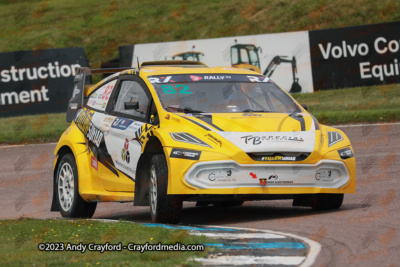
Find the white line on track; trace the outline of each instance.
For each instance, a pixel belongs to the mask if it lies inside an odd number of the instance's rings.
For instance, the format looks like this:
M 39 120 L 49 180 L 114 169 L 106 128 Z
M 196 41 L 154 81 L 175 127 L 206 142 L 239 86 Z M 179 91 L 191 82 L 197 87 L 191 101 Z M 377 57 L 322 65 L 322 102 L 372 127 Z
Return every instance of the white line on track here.
M 258 256 L 260 257 L 252 256 L 221 256 L 216 258 L 197 258 L 194 260 L 200 262 L 204 265 L 222 265 L 220 264 L 227 265 L 262 265 L 260 264 L 269 265 L 299 265 L 306 257 L 294 256 Z
M 279 239 L 283 239 L 286 237 L 285 236 L 273 234 L 265 233 L 253 233 L 255 234 L 249 233 L 236 233 L 232 232 L 228 233 L 204 233 L 200 231 L 191 231 L 189 232 L 193 235 L 210 237 L 211 238 L 235 239 L 257 239 L 261 238 L 266 239 L 272 239 L 274 238 Z
M 243 230 L 256 233 L 256 232 L 260 233 L 261 232 L 268 234 L 275 235 L 282 235 L 286 237 L 290 237 L 301 240 L 308 245 L 309 251 L 304 261 L 304 257 L 300 257 L 288 256 L 289 257 L 281 256 L 272 256 L 277 257 L 292 258 L 293 262 L 295 260 L 294 258 L 302 258 L 303 262 L 301 261 L 296 264 L 301 264 L 300 267 L 305 267 L 312 266 L 321 250 L 321 245 L 317 242 L 307 238 L 298 235 L 270 230 L 266 230 L 250 228 L 234 227 L 230 227 L 210 225 L 202 225 L 202 227 L 219 228 L 226 228 L 230 229 Z M 125 222 L 136 223 L 131 221 L 123 221 L 107 219 L 91 219 L 94 220 L 108 222 Z M 208 263 L 211 264 L 221 264 L 226 262 L 220 261 L 215 263 Z M 266 263 L 249 263 L 252 264 L 268 264 Z M 252 256 L 241 256 L 248 258 Z M 242 265 L 248 263 L 241 262 Z M 270 264 L 277 264 L 275 263 L 267 263 Z M 278 263 L 283 265 L 285 263 Z M 217 258 L 213 259 L 217 261 Z
M 54 145 L 58 144 L 54 142 L 52 143 L 47 143 L 33 144 L 29 144 L 13 145 L 0 145 L 0 149 L 5 148 L 15 148 L 29 146 L 37 146 L 50 145 Z
M 205 227 L 222 228 L 226 228 L 233 229 L 250 231 L 257 232 L 262 232 L 271 234 L 282 235 L 293 238 L 298 239 L 304 242 L 308 245 L 309 249 L 308 255 L 307 256 L 304 262 L 301 263 L 300 267 L 307 267 L 312 265 L 315 261 L 321 249 L 321 245 L 317 242 L 307 238 L 293 234 L 275 231 L 250 228 L 232 227 L 215 226 L 201 225 Z
M 342 127 L 340 128 L 347 127 L 355 127 L 372 126 L 377 126 L 394 125 L 400 125 L 400 122 L 396 122 L 392 123 L 379 123 L 363 124 L 350 124 L 334 125 L 326 125 L 328 126 L 336 128 L 337 127 Z

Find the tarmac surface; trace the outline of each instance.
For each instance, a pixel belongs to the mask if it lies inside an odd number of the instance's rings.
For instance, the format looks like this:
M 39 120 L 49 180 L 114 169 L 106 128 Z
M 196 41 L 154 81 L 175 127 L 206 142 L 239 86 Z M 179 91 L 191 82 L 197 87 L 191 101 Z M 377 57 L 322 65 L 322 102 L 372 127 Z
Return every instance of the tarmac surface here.
M 358 125 L 337 127 L 344 131 L 352 142 L 357 164 L 357 185 L 356 194 L 346 195 L 342 206 L 338 211 L 314 212 L 310 208 L 292 207 L 290 200 L 284 200 L 245 202 L 242 207 L 223 208 L 207 207 L 195 207 L 194 203 L 185 203 L 181 223 L 185 225 L 209 225 L 253 228 L 277 231 L 294 234 L 319 242 L 322 248 L 313 266 L 396 266 L 400 260 L 400 203 L 399 199 L 400 189 L 400 123 L 390 124 Z M 0 219 L 14 219 L 22 217 L 41 218 L 60 218 L 59 212 L 50 212 L 52 193 L 52 174 L 55 144 L 41 144 L 39 145 L 13 146 L 0 146 Z M 149 207 L 133 207 L 131 203 L 99 203 L 94 218 L 115 219 L 120 218 L 140 222 L 151 222 Z

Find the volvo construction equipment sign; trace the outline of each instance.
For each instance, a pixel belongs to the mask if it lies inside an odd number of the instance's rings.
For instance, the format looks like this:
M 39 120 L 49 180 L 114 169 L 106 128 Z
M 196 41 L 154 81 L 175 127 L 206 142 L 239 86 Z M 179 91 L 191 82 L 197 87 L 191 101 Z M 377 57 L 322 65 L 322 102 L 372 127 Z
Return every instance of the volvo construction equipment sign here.
M 63 49 L 56 49 L 0 53 L 0 117 L 14 116 L 19 115 L 43 113 L 65 112 L 69 99 L 71 98 L 73 86 L 73 80 L 75 73 L 75 68 L 80 67 L 87 67 L 88 65 L 83 48 L 67 48 Z
M 400 31 L 399 33 L 400 22 L 394 22 L 392 23 L 387 23 L 344 28 L 312 31 L 309 32 L 310 42 L 310 49 L 314 89 L 319 90 L 382 84 L 389 83 L 400 83 Z

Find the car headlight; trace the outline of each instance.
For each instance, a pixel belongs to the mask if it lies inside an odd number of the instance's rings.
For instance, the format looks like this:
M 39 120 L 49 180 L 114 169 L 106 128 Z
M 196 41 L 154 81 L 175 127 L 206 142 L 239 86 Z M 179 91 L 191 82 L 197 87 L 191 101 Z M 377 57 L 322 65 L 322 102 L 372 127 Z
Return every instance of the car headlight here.
M 329 147 L 343 140 L 344 140 L 343 136 L 338 132 L 328 131 L 328 147 Z
M 198 138 L 188 133 L 182 132 L 178 132 L 180 133 L 170 133 L 171 137 L 176 141 L 181 142 L 198 145 L 207 147 L 212 148 L 212 147 Z

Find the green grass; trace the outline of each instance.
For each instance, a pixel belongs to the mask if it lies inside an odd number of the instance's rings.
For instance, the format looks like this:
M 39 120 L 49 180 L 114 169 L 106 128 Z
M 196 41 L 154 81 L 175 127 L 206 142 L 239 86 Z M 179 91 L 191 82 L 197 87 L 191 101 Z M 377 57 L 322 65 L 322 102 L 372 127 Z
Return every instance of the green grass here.
M 6 118 L 0 118 L 0 143 L 33 143 L 50 142 L 58 140 L 62 133 L 70 125 L 66 121 L 66 113 L 61 113 L 59 114 L 55 114 L 33 115 L 16 117 Z
M 319 0 L 269 0 L 243 1 L 239 0 L 219 1 L 210 0 L 196 1 L 191 0 L 170 2 L 154 0 L 76 0 L 28 1 L 0 0 L 0 52 L 38 49 L 84 46 L 90 67 L 98 68 L 103 61 L 118 57 L 118 46 L 152 42 L 158 42 L 283 32 L 341 27 L 395 21 L 400 19 L 400 4 L 394 0 L 373 1 L 367 0 L 339 0 L 335 1 Z M 400 87 L 396 86 L 379 86 L 322 92 L 312 94 L 294 95 L 300 102 L 309 104 L 309 109 L 322 123 L 333 124 L 353 122 L 375 122 L 399 120 L 399 93 Z M 65 121 L 65 114 L 50 114 L 39 116 L 28 116 L 0 119 L 0 143 L 46 142 L 56 141 L 68 125 Z
M 317 118 L 320 123 L 330 125 L 350 123 L 365 123 L 400 121 L 400 84 L 353 88 L 323 91 L 305 94 L 293 94 L 294 98 L 300 103 L 308 104 L 308 110 Z M 34 115 L 0 119 L 0 143 L 29 143 L 52 142 L 57 141 L 63 132 L 69 125 L 65 120 L 65 113 L 56 114 Z
M 21 219 L 19 220 L 6 220 L 0 221 L 0 266 L 46 266 L 50 265 L 55 266 L 67 265 L 88 266 L 163 266 L 195 265 L 191 258 L 207 256 L 207 252 L 177 252 L 173 251 L 157 252 L 140 252 L 124 250 L 120 252 L 101 252 L 86 251 L 85 253 L 68 251 L 58 252 L 42 252 L 38 250 L 38 244 L 46 242 L 58 242 L 76 244 L 82 243 L 86 244 L 90 243 L 103 244 L 107 242 L 114 244 L 121 242 L 123 246 L 132 242 L 136 244 L 159 244 L 174 244 L 178 242 L 182 244 L 196 244 L 211 243 L 207 237 L 189 235 L 187 231 L 148 227 L 139 224 L 124 222 L 109 223 L 89 220 L 76 220 L 70 221 L 61 219 L 53 220 Z
M 81 46 L 85 47 L 86 53 L 92 68 L 98 68 L 101 62 L 118 56 L 118 46 L 152 42 L 158 42 L 270 33 L 341 27 L 400 20 L 400 4 L 394 0 L 373 1 L 367 0 L 339 0 L 335 1 L 313 0 L 294 1 L 290 0 L 262 0 L 250 1 L 232 0 L 226 1 L 204 0 L 175 1 L 171 2 L 155 0 L 76 0 L 28 1 L 0 0 L 0 51 L 11 51 Z
M 299 103 L 303 103 L 308 105 L 308 111 L 316 117 L 320 123 L 334 125 L 334 124 L 355 123 L 366 123 L 400 121 L 400 85 L 396 84 L 388 85 L 351 88 L 335 90 L 321 91 L 313 93 L 303 94 L 292 94 Z

